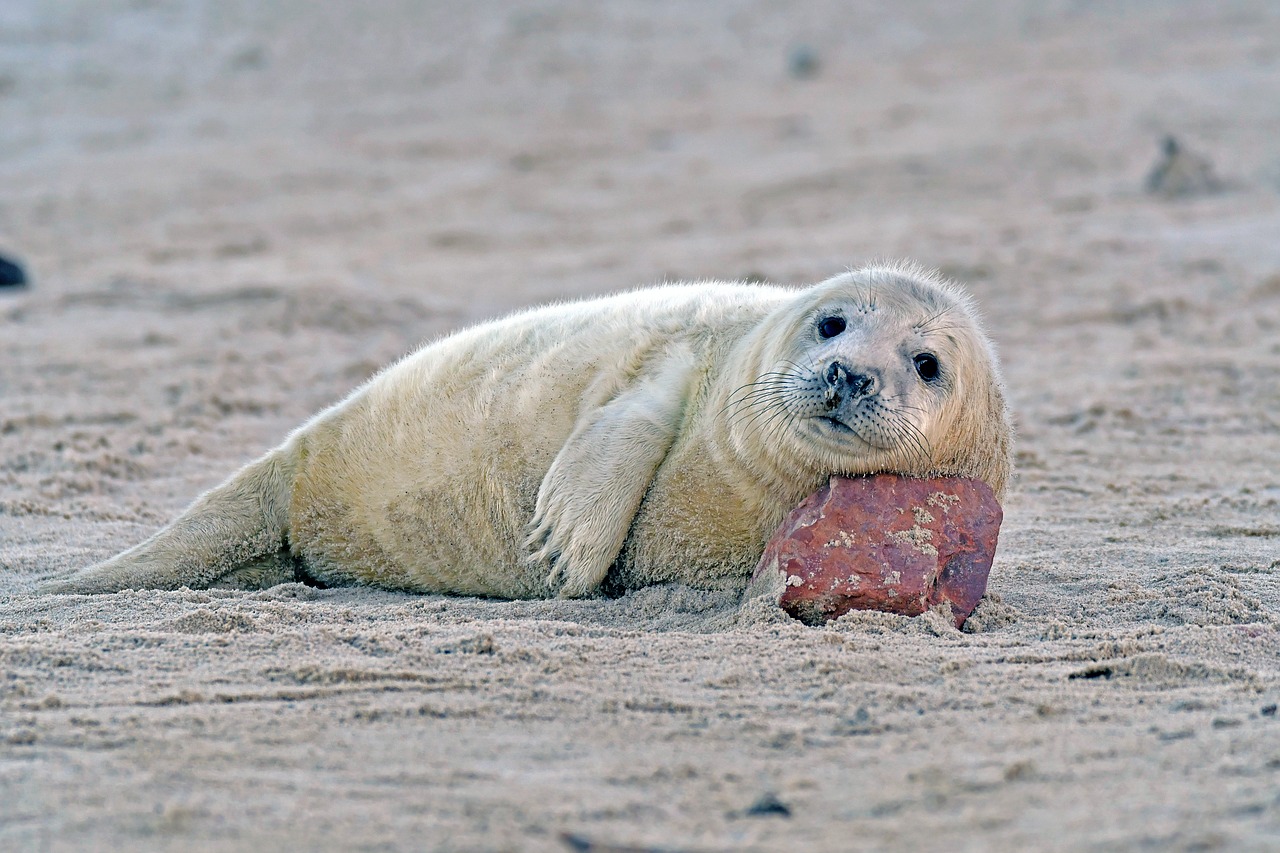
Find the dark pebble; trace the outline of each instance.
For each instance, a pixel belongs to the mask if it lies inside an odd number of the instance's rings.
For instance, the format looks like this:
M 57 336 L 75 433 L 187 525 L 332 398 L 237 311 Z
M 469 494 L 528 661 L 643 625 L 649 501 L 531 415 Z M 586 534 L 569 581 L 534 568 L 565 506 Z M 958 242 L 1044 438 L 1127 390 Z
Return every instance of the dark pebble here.
M 0 287 L 17 287 L 25 285 L 27 281 L 26 275 L 22 267 L 17 263 L 0 256 Z
M 773 793 L 765 793 L 745 811 L 748 816 L 772 816 L 791 817 L 791 811 L 789 807 L 783 803 Z
M 800 79 L 807 79 L 816 76 L 820 68 L 820 61 L 818 55 L 814 49 L 807 45 L 798 45 L 792 49 L 788 57 L 788 71 L 793 78 Z

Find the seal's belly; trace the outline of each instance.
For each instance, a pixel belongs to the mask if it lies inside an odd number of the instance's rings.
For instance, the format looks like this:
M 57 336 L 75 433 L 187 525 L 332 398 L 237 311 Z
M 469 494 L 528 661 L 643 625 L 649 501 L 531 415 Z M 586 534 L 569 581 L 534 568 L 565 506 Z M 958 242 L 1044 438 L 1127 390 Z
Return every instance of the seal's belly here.
M 545 580 L 526 568 L 521 558 L 522 531 L 533 512 L 538 483 L 532 479 L 518 483 L 491 483 L 481 490 L 474 479 L 441 477 L 439 471 L 424 471 L 409 459 L 396 471 L 358 473 L 332 458 L 312 457 L 299 473 L 293 491 L 290 514 L 290 545 L 316 579 L 331 584 L 359 582 L 415 591 L 512 597 L 544 597 L 548 591 Z M 386 488 L 368 489 L 380 476 Z
M 543 420 L 542 431 L 510 431 L 511 441 L 495 443 L 491 436 L 502 431 L 502 414 L 490 411 L 482 418 L 465 406 L 436 395 L 424 400 L 388 400 L 374 395 L 352 402 L 335 418 L 315 422 L 299 436 L 298 462 L 289 511 L 289 545 L 315 579 L 330 584 L 364 583 L 416 591 L 526 598 L 549 595 L 545 574 L 525 565 L 523 539 L 535 507 L 539 484 L 569 426 Z M 488 429 L 489 441 L 472 441 L 473 430 Z

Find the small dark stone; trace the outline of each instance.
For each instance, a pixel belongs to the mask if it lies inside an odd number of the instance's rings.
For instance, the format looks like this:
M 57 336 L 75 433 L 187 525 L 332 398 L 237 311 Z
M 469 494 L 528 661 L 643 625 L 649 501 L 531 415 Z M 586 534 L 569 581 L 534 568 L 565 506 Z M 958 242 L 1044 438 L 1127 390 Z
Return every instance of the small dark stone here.
M 865 707 L 859 707 L 854 714 L 845 717 L 838 722 L 834 728 L 833 733 L 838 735 L 849 736 L 867 735 L 880 733 L 884 729 L 874 724 L 868 711 Z
M 744 813 L 749 816 L 772 816 L 791 817 L 791 809 L 783 803 L 772 792 L 765 792 Z
M 575 833 L 561 832 L 560 839 L 569 849 L 578 853 L 678 853 L 678 851 L 663 848 L 618 844 L 597 841 Z
M 1275 717 L 1277 714 L 1277 703 L 1270 703 L 1270 704 L 1263 706 L 1260 711 L 1261 715 L 1267 717 Z
M 1211 163 L 1204 157 L 1188 150 L 1177 139 L 1170 135 L 1163 138 L 1159 143 L 1160 155 L 1146 178 L 1145 188 L 1150 193 L 1170 198 L 1204 195 L 1218 192 L 1224 189 L 1224 184 L 1215 174 Z
M 594 845 L 592 841 L 582 836 L 567 832 L 562 832 L 560 835 L 561 840 L 572 850 L 584 853 L 593 849 Z
M 820 68 L 820 61 L 816 52 L 811 46 L 802 44 L 792 48 L 788 58 L 788 69 L 791 76 L 798 79 L 807 79 L 816 76 Z
M 27 278 L 25 272 L 21 266 L 17 263 L 0 256 L 0 287 L 18 287 L 27 284 Z

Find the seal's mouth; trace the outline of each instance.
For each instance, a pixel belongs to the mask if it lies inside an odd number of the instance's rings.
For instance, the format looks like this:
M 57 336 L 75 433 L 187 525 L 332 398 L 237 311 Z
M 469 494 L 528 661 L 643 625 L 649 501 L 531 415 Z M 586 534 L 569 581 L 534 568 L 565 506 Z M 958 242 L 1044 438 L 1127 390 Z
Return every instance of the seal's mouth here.
M 859 452 L 874 451 L 885 451 L 893 449 L 891 444 L 887 446 L 866 435 L 861 431 L 830 415 L 820 415 L 809 418 L 820 433 L 837 442 L 844 450 L 852 449 L 851 445 L 861 448 Z
M 831 416 L 819 416 L 816 419 L 822 426 L 837 433 L 842 434 L 856 435 L 855 431 L 843 422 Z

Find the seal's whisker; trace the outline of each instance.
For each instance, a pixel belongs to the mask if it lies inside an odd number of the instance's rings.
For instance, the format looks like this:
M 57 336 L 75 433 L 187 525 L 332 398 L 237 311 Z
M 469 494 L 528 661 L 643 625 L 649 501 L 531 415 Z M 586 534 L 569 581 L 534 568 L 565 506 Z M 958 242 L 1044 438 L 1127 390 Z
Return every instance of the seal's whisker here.
M 907 418 L 901 417 L 896 420 L 895 427 L 908 443 L 919 452 L 921 463 L 928 463 L 933 456 L 927 438 L 920 429 Z
M 785 412 L 786 416 L 783 423 L 779 427 L 780 430 L 789 430 L 793 429 L 797 418 L 795 412 L 789 409 Z
M 761 427 L 762 431 L 779 416 L 793 416 L 797 408 L 809 395 L 801 388 L 792 387 L 786 394 L 780 396 L 775 407 L 772 407 L 772 415 L 767 408 L 760 415 L 770 414 L 764 421 Z
M 756 412 L 751 417 L 744 425 L 744 429 L 755 426 L 763 417 L 765 419 L 760 429 L 762 430 L 777 417 L 779 412 L 786 414 L 788 408 L 783 400 L 772 400 L 769 405 Z
M 730 408 L 757 397 L 771 395 L 787 385 L 785 378 L 778 378 L 765 381 L 754 382 L 741 386 L 731 394 L 728 401 L 718 414 L 720 415 Z
M 783 371 L 771 371 L 759 375 L 753 381 L 745 383 L 734 391 L 757 385 L 764 384 L 770 381 L 777 381 L 792 378 L 791 374 Z
M 781 392 L 785 391 L 786 385 L 779 385 L 755 389 L 728 403 L 724 406 L 717 416 L 728 413 L 730 418 L 757 409 L 763 404 L 770 403 L 780 396 L 784 396 Z
M 952 311 L 955 306 L 946 306 L 926 319 L 914 325 L 914 328 L 918 331 L 937 331 L 930 328 L 931 324 Z
M 734 390 L 729 396 L 732 396 L 745 389 L 773 384 L 779 382 L 783 382 L 792 377 L 785 373 L 766 373 L 751 382 L 745 383 Z
M 778 380 L 774 380 L 768 383 L 753 383 L 753 386 L 745 386 L 734 393 L 726 404 L 726 408 L 744 400 L 748 400 L 758 396 L 774 393 L 780 389 L 785 387 L 787 383 Z
M 738 412 L 734 413 L 734 417 L 739 419 L 733 421 L 734 424 L 748 427 L 758 420 L 777 408 L 784 408 L 778 400 L 771 399 L 762 401 L 756 405 Z M 745 421 L 740 419 L 745 417 Z
M 928 410 L 925 408 L 906 404 L 901 402 L 905 395 L 900 394 L 882 398 L 887 402 L 894 403 L 893 410 L 900 411 L 907 411 L 925 414 Z
M 731 422 L 742 417 L 752 418 L 780 404 L 790 393 L 789 384 L 783 383 L 776 386 L 771 386 L 754 389 L 732 404 L 732 410 L 728 412 Z
M 941 325 L 936 325 L 923 329 L 918 330 L 926 334 L 935 334 L 960 330 L 964 326 L 948 323 Z
M 778 430 L 786 427 L 792 415 L 788 407 L 784 405 L 779 407 L 774 413 L 760 428 L 762 435 L 771 438 L 774 433 L 770 431 L 771 426 L 777 421 L 779 417 L 783 418 L 782 423 L 778 424 Z
M 879 405 L 866 413 L 879 438 L 885 439 L 888 445 L 909 456 L 916 455 L 923 461 L 927 461 L 928 456 L 921 441 L 922 437 L 918 432 L 912 432 L 914 426 L 902 412 Z

